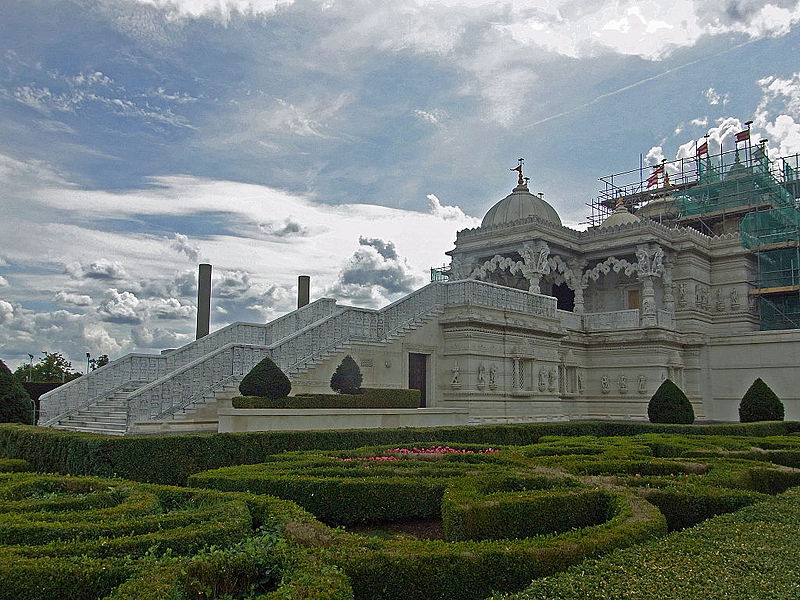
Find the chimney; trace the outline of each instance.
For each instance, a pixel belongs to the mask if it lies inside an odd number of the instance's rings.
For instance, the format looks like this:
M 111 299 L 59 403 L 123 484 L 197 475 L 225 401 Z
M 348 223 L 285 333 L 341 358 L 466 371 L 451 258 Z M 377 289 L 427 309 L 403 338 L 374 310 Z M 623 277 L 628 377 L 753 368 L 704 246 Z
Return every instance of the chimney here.
M 196 339 L 199 339 L 209 334 L 210 316 L 211 282 L 212 268 L 212 264 L 199 264 L 198 283 L 197 316 Z
M 298 276 L 298 292 L 297 309 L 301 308 L 310 303 L 310 276 L 304 275 Z

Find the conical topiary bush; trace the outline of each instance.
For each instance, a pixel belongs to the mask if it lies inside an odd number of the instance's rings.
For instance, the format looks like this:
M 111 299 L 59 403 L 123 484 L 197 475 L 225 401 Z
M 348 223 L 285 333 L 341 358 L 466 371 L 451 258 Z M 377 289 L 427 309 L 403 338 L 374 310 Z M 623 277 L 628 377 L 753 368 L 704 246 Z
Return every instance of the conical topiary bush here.
M 648 419 L 653 423 L 692 424 L 695 417 L 691 403 L 681 389 L 670 379 L 666 379 L 656 391 L 648 404 Z
M 350 355 L 346 355 L 335 371 L 331 378 L 330 386 L 336 393 L 353 394 L 359 394 L 361 391 L 362 375 L 358 366 L 355 361 Z
M 784 420 L 784 407 L 782 402 L 769 386 L 761 379 L 761 378 L 757 378 L 746 392 L 741 401 L 739 407 L 740 422 L 771 421 L 780 421 Z
M 29 424 L 33 424 L 33 404 L 28 394 L 22 385 L 14 376 L 2 360 L 0 360 L 0 422 L 20 423 Z
M 291 384 L 288 378 L 278 366 L 268 357 L 266 357 L 253 367 L 253 368 L 243 379 L 239 385 L 239 389 L 242 395 L 247 396 L 254 396 L 270 398 L 274 399 L 286 397 L 291 391 Z

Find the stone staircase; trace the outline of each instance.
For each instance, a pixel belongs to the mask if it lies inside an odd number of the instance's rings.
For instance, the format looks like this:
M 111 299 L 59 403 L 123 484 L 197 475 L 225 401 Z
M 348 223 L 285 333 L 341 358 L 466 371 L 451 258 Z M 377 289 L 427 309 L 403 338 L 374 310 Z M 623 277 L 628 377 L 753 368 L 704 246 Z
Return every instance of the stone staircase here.
M 71 414 L 52 427 L 54 428 L 87 433 L 95 433 L 113 435 L 124 435 L 127 430 L 127 398 L 145 382 L 137 381 L 131 381 L 126 384 L 105 398 Z

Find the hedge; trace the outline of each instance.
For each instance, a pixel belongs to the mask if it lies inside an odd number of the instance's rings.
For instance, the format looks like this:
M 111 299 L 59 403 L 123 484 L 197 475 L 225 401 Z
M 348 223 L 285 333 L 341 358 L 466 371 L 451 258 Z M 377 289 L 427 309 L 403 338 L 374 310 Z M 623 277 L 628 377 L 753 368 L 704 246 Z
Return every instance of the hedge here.
M 290 531 L 317 532 L 325 528 L 294 504 L 263 496 L 177 488 L 99 478 L 17 473 L 0 475 L 0 599 L 38 600 L 54 598 L 128 600 L 153 598 L 182 600 L 242 597 L 281 598 L 305 598 L 309 600 L 352 600 L 352 590 L 341 572 L 326 564 L 319 570 L 319 553 Z M 311 569 L 318 575 L 314 583 L 307 577 Z
M 620 551 L 598 559 L 586 562 L 565 572 L 533 582 L 524 592 L 509 596 L 494 596 L 495 600 L 576 600 L 580 599 L 613 600 L 624 598 L 632 600 L 683 600 L 689 598 L 725 598 L 729 600 L 795 600 L 800 594 L 800 563 L 796 560 L 800 553 L 800 538 L 797 534 L 797 523 L 800 519 L 800 490 L 794 489 L 781 495 L 729 514 L 712 518 L 697 526 L 638 547 Z
M 784 435 L 800 430 L 800 422 L 703 425 L 657 425 L 641 422 L 564 422 L 508 425 L 356 430 L 342 431 L 262 432 L 258 433 L 119 437 L 77 433 L 22 425 L 0 424 L 0 457 L 27 459 L 37 471 L 80 475 L 117 476 L 138 481 L 168 484 L 183 484 L 190 474 L 224 466 L 259 463 L 267 456 L 289 450 L 341 450 L 367 446 L 432 442 L 523 445 L 536 443 L 541 437 L 551 435 L 584 436 L 629 436 L 645 433 L 750 436 Z
M 275 409 L 285 408 L 290 409 L 353 408 L 399 408 L 404 409 L 419 408 L 421 400 L 420 390 L 400 389 L 363 388 L 363 394 L 301 394 L 296 396 L 279 399 L 262 398 L 251 396 L 241 396 L 233 398 L 232 403 L 234 408 L 250 409 L 254 408 Z

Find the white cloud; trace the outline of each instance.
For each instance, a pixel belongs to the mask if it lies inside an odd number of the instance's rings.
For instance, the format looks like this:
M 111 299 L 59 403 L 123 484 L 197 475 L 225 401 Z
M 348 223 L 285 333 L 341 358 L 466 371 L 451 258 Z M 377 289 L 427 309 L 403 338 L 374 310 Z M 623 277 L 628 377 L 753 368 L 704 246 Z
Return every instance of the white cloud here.
M 83 338 L 89 347 L 95 349 L 95 352 L 109 355 L 114 358 L 118 357 L 129 343 L 127 340 L 119 341 L 102 325 L 98 323 L 87 323 L 83 329 Z
M 194 316 L 196 309 L 194 305 L 183 303 L 178 298 L 159 298 L 152 300 L 149 304 L 148 308 L 153 316 L 158 319 L 188 319 Z
M 102 258 L 87 264 L 82 264 L 79 262 L 71 262 L 65 266 L 66 273 L 76 279 L 83 278 L 106 280 L 112 280 L 123 279 L 127 277 L 127 273 L 122 265 L 119 261 L 113 261 Z
M 14 315 L 14 308 L 11 303 L 0 299 L 0 324 L 4 324 L 8 323 L 13 319 Z
M 184 254 L 193 262 L 198 262 L 200 251 L 198 245 L 190 243 L 188 236 L 180 233 L 175 233 L 173 238 L 170 242 L 170 248 L 180 253 Z
M 149 349 L 158 349 L 175 348 L 183 345 L 191 341 L 191 335 L 187 334 L 182 334 L 163 328 L 157 328 L 151 329 L 144 326 L 138 326 L 131 329 L 132 341 L 137 347 Z
M 98 306 L 97 313 L 103 321 L 114 323 L 136 324 L 141 323 L 144 319 L 142 314 L 144 306 L 140 300 L 132 293 L 127 291 L 119 292 L 113 288 L 108 290 L 109 299 L 103 302 Z
M 717 105 L 722 104 L 724 107 L 729 101 L 729 94 L 721 94 L 712 87 L 710 87 L 703 93 L 707 100 L 710 105 Z
M 82 294 L 77 294 L 61 291 L 55 295 L 54 300 L 58 304 L 77 307 L 84 307 L 91 306 L 93 302 L 91 296 Z
M 5 287 L 9 286 L 9 282 L 8 281 L 5 277 L 1 276 L 0 277 L 0 287 Z
M 691 125 L 699 127 L 706 127 L 708 124 L 708 119 L 707 117 L 704 117 L 700 118 L 696 118 L 691 120 L 690 123 Z

